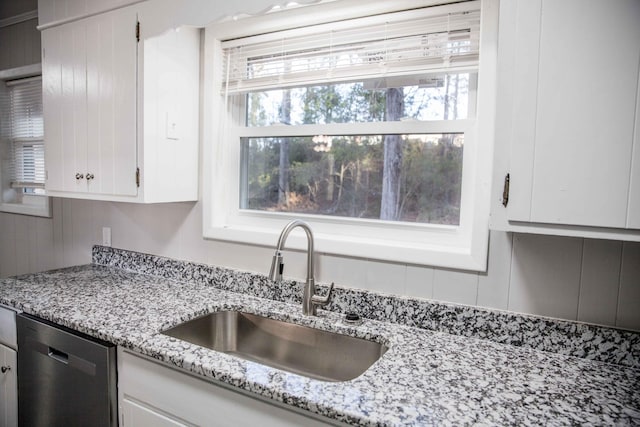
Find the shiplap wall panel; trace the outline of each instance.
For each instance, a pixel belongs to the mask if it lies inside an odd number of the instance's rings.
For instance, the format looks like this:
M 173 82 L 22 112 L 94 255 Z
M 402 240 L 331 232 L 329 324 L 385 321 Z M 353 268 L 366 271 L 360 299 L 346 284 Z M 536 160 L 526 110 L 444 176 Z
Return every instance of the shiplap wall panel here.
M 59 268 L 68 265 L 65 262 L 64 253 L 63 220 L 64 218 L 62 208 L 63 210 L 63 199 L 57 198 L 52 198 L 51 201 L 52 216 L 50 220 L 43 223 L 52 228 L 53 241 L 54 243 L 53 252 L 55 268 Z
M 47 218 L 33 217 L 34 226 L 31 232 L 32 237 L 30 241 L 32 246 L 30 250 L 34 252 L 34 267 L 36 266 L 40 269 L 49 270 L 57 267 L 55 250 L 54 231 L 52 226 L 50 225 L 51 221 Z
M 622 250 L 622 241 L 592 240 L 584 240 L 578 313 L 578 320 L 592 323 L 605 324 L 615 324 L 615 315 L 617 308 Z
M 478 278 L 478 274 L 444 269 L 436 269 L 434 273 L 433 298 L 437 300 L 447 301 L 457 303 L 475 305 L 477 301 Z
M 616 321 L 616 326 L 632 329 L 640 329 L 640 243 L 630 242 L 625 242 L 623 245 L 620 276 L 620 283 Z
M 366 271 L 368 263 L 366 260 L 328 255 L 322 255 L 318 261 L 318 268 L 317 272 L 318 278 L 322 277 L 341 285 L 347 285 L 350 283 L 355 287 L 363 288 L 366 280 Z M 228 254 L 227 257 L 233 257 L 233 254 Z M 271 250 L 271 255 L 273 255 L 273 250 Z
M 475 273 L 382 263 L 376 261 L 316 254 L 316 279 L 324 283 L 333 281 L 342 286 L 355 287 L 461 303 L 598 323 L 640 330 L 640 244 L 623 243 L 562 237 L 492 232 L 488 274 L 484 275 Z M 53 198 L 53 219 L 40 219 L 4 213 L 0 214 L 0 273 L 1 277 L 90 262 L 90 246 L 101 243 L 102 227 L 112 227 L 112 244 L 116 247 L 267 274 L 274 248 L 202 240 L 201 203 L 183 203 L 144 205 Z M 290 263 L 284 275 L 300 280 L 304 279 L 305 253 L 286 251 L 285 261 Z M 605 299 L 599 305 L 598 294 L 615 293 L 619 289 L 616 305 Z M 43 253 L 52 251 L 53 258 Z
M 16 274 L 15 265 L 16 267 L 16 250 L 15 246 L 16 242 L 16 230 L 14 222 L 18 216 L 0 213 L 0 277 L 8 277 Z
M 32 260 L 36 255 L 31 251 L 35 248 L 30 248 L 30 240 L 32 228 L 33 217 L 27 216 L 17 216 L 14 221 L 15 233 L 15 275 L 26 274 L 38 269 L 41 266 L 36 266 Z
M 513 247 L 513 234 L 497 232 L 490 235 L 488 268 L 486 273 L 479 273 L 477 305 L 485 307 L 489 307 L 508 310 L 509 298 L 509 289 L 511 269 L 511 259 Z
M 367 284 L 367 288 L 375 291 L 386 292 L 394 292 L 403 293 L 406 281 L 406 265 L 393 263 L 372 261 L 367 262 L 365 283 Z
M 199 204 L 188 203 L 184 203 L 185 212 L 183 217 L 178 226 L 179 228 L 178 234 L 179 238 L 179 256 L 185 259 L 193 260 L 195 262 L 207 263 L 209 255 L 210 242 L 204 240 L 202 236 L 203 224 L 203 213 Z
M 526 234 L 514 235 L 514 243 L 509 293 L 509 310 L 567 319 L 576 319 L 577 315 L 580 281 L 580 275 L 582 255 L 582 239 Z
M 407 266 L 404 295 L 422 298 L 433 298 L 433 285 L 435 272 L 433 268 L 414 266 Z

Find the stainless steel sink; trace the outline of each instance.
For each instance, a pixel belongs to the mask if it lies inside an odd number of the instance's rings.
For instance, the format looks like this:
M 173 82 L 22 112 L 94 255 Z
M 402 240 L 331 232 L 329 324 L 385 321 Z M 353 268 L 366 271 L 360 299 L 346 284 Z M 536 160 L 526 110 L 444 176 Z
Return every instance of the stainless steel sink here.
M 387 351 L 387 347 L 376 342 L 312 328 L 236 311 L 223 311 L 213 313 L 184 323 L 162 332 L 162 333 L 188 342 L 266 365 L 313 378 L 328 381 L 346 381 L 358 377 Z

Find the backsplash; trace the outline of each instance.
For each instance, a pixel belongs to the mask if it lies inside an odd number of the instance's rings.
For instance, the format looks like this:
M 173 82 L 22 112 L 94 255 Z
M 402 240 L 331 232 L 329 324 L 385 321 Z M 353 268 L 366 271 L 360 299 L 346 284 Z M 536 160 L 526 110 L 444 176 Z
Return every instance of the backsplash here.
M 319 282 L 334 282 L 343 287 L 355 287 L 373 291 L 440 301 L 591 323 L 640 331 L 640 243 L 508 233 L 492 230 L 490 239 L 488 269 L 486 273 L 459 271 L 422 266 L 380 262 L 359 258 L 342 257 L 321 253 L 316 253 L 316 277 Z M 102 242 L 102 227 L 111 227 L 114 247 L 181 260 L 267 274 L 273 252 L 273 248 L 202 239 L 202 203 L 178 203 L 146 205 L 52 198 L 53 218 L 41 218 L 0 213 L 0 278 L 91 262 L 91 247 Z M 305 252 L 287 251 L 285 277 L 300 280 L 305 277 Z
M 457 335 L 478 337 L 501 343 L 633 367 L 640 367 L 640 334 L 633 332 L 587 324 L 460 305 L 440 303 L 428 300 L 349 288 L 335 287 L 332 302 L 326 309 L 336 312 L 358 311 L 363 317 Z M 183 282 L 190 282 L 214 286 L 221 289 L 280 301 L 301 304 L 302 284 L 288 280 L 277 284 L 263 275 L 189 262 L 180 261 L 158 256 L 94 245 L 92 253 L 93 264 L 108 266 Z M 319 293 L 327 292 L 327 285 L 319 285 Z

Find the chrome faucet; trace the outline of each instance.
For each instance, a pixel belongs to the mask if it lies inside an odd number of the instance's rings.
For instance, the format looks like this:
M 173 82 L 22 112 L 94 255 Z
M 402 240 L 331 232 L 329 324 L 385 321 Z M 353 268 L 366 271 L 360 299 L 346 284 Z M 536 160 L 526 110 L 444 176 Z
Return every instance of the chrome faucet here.
M 286 240 L 289 234 L 294 228 L 299 227 L 305 231 L 307 238 L 307 274 L 306 283 L 303 292 L 303 315 L 316 315 L 317 306 L 322 306 L 329 303 L 334 285 L 332 282 L 326 296 L 324 297 L 315 294 L 314 261 L 313 257 L 314 253 L 314 240 L 312 231 L 308 224 L 300 220 L 293 220 L 284 227 L 280 235 L 278 240 L 269 275 L 270 279 L 276 281 L 281 281 L 284 267 L 282 252 Z

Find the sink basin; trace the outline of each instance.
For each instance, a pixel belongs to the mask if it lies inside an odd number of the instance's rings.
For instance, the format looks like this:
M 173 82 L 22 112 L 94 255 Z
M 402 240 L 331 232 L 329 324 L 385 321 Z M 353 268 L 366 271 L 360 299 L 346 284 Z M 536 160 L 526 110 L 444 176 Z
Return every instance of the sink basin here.
M 280 369 L 320 380 L 337 382 L 350 380 L 359 376 L 387 351 L 387 347 L 379 343 L 336 333 L 330 332 L 236 311 L 221 311 L 194 319 L 162 332 L 163 334 L 214 350 Z

